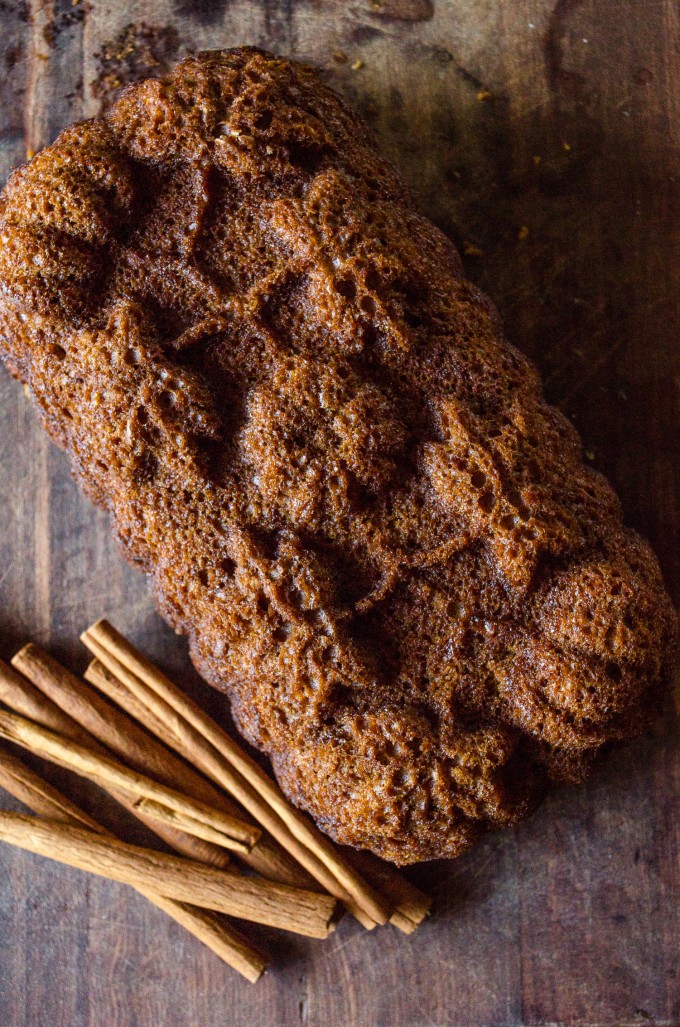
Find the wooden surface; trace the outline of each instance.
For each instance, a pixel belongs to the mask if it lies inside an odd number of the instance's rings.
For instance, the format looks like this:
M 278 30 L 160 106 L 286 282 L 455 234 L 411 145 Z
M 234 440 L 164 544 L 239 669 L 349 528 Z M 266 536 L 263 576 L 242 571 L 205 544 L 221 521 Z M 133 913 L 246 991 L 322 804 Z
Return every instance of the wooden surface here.
M 465 249 L 469 274 L 489 291 L 500 307 L 510 337 L 537 360 L 549 394 L 582 430 L 589 459 L 615 481 L 630 523 L 651 538 L 676 601 L 680 597 L 678 418 L 680 375 L 680 4 L 675 0 L 222 0 L 25 0 L 1 0 L 0 5 L 0 179 L 73 119 L 94 113 L 115 92 L 121 55 L 128 71 L 158 67 L 186 49 L 255 43 L 323 65 L 329 81 L 364 111 L 387 152 L 421 193 L 423 208 Z M 411 875 L 436 893 L 436 915 L 410 939 L 389 928 L 369 934 L 348 920 L 324 943 L 278 936 L 272 972 L 255 987 L 248 985 L 132 892 L 0 846 L 0 1022 L 3 1027 L 132 1027 L 228 1024 L 232 1027 L 429 1027 L 433 1025 L 680 1024 L 679 932 L 680 762 L 676 723 L 670 718 L 655 736 L 609 758 L 586 787 L 554 795 L 527 825 L 491 838 L 458 862 L 416 868 Z M 170 670 L 182 673 L 196 694 L 218 712 L 223 706 L 189 671 L 184 645 L 154 615 L 143 580 L 124 565 L 108 535 L 106 520 L 75 491 L 64 456 L 49 446 L 19 385 L 0 375 L 0 656 L 32 638 L 80 669 L 86 662 L 77 634 L 104 612 Z

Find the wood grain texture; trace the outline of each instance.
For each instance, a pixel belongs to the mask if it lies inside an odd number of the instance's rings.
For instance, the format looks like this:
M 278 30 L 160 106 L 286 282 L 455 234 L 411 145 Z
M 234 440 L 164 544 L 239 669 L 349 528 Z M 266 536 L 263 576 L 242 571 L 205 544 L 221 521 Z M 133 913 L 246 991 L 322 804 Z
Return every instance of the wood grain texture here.
M 680 414 L 680 5 L 674 0 L 157 0 L 0 1 L 0 177 L 72 119 L 91 114 L 115 91 L 115 55 L 131 41 L 140 45 L 127 59 L 127 71 L 148 71 L 188 49 L 252 43 L 324 66 L 328 81 L 365 113 L 386 151 L 422 196 L 422 207 L 466 252 L 467 272 L 494 297 L 510 337 L 539 363 L 548 395 L 581 429 L 590 460 L 613 479 L 629 523 L 651 538 L 674 597 L 679 600 Z M 461 861 L 415 868 L 411 878 L 436 893 L 436 914 L 410 938 L 389 927 L 368 933 L 347 918 L 324 943 L 265 935 L 274 968 L 254 988 L 241 981 L 177 927 L 121 886 L 93 880 L 23 853 L 0 847 L 0 1003 L 2 1026 L 111 1027 L 229 1023 L 236 1027 L 408 1027 L 680 1024 L 679 825 L 680 750 L 671 717 L 653 736 L 607 759 L 586 787 L 558 793 L 521 829 L 491 837 Z M 190 671 L 185 646 L 154 615 L 142 578 L 122 564 L 105 521 L 72 486 L 64 457 L 49 446 L 20 388 L 0 375 L 0 656 L 6 657 L 31 637 L 78 671 L 87 664 L 77 634 L 104 613 L 221 720 L 228 718 L 224 705 Z M 96 811 L 122 829 L 112 808 Z M 89 797 L 68 782 L 80 805 Z

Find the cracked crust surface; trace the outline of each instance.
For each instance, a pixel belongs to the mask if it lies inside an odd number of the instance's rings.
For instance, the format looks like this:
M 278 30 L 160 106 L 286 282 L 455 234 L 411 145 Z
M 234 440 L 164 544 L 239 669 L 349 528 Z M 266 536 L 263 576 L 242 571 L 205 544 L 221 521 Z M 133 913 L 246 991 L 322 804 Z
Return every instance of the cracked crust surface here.
M 544 402 L 535 370 L 503 339 L 492 304 L 463 278 L 453 245 L 421 215 L 392 167 L 377 155 L 366 126 L 308 68 L 250 49 L 194 54 L 165 78 L 130 87 L 105 117 L 74 126 L 11 178 L 0 201 L 0 341 L 9 369 L 29 385 L 50 435 L 71 455 L 75 475 L 93 501 L 109 509 L 123 552 L 151 576 L 156 602 L 169 623 L 189 636 L 193 661 L 207 681 L 228 693 L 239 729 L 270 756 L 283 790 L 335 838 L 401 863 L 461 853 L 487 829 L 515 822 L 532 809 L 551 780 L 580 780 L 602 745 L 639 734 L 663 682 L 677 624 L 648 544 L 622 526 L 617 499 L 605 479 L 582 463 L 579 439 L 567 420 Z

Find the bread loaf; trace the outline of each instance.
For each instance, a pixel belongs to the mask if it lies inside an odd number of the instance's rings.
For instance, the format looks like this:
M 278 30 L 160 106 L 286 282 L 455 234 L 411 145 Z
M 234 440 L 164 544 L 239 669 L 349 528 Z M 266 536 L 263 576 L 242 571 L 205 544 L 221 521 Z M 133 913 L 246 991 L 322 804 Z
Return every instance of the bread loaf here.
M 74 126 L 11 177 L 0 202 L 0 337 L 7 365 L 30 388 L 52 439 L 69 451 L 75 476 L 92 500 L 108 509 L 124 554 L 150 575 L 157 605 L 171 625 L 189 636 L 192 658 L 205 679 L 228 694 L 240 731 L 271 758 L 281 786 L 334 838 L 401 863 L 460 854 L 487 829 L 515 822 L 533 808 L 550 780 L 580 780 L 604 743 L 630 738 L 642 729 L 663 683 L 677 625 L 649 545 L 622 525 L 618 501 L 605 479 L 582 463 L 580 442 L 570 422 L 544 402 L 534 367 L 504 339 L 492 304 L 464 279 L 454 246 L 422 215 L 392 167 L 378 155 L 366 126 L 310 69 L 250 48 L 191 55 L 166 78 L 131 86 L 105 116 Z

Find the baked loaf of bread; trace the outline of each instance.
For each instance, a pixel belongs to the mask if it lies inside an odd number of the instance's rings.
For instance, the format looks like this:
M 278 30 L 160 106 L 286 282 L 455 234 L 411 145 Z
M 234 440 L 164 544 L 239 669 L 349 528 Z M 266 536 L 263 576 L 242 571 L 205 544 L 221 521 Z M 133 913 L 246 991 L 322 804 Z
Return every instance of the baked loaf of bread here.
M 106 116 L 74 126 L 10 178 L 0 206 L 0 334 L 8 367 L 29 386 L 52 438 L 69 451 L 76 477 L 93 500 L 110 511 L 124 554 L 150 575 L 157 603 L 170 624 L 190 637 L 192 658 L 205 679 L 228 694 L 242 734 L 270 756 L 284 791 L 338 841 L 367 848 L 400 864 L 461 853 L 486 829 L 515 822 L 533 808 L 549 780 L 579 780 L 603 744 L 638 734 L 659 691 L 675 633 L 675 617 L 649 546 L 621 524 L 618 500 L 604 478 L 582 464 L 579 439 L 567 420 L 543 401 L 535 369 L 502 338 L 494 308 L 464 277 L 453 245 L 421 215 L 393 168 L 377 154 L 366 126 L 310 69 L 252 49 L 195 54 L 166 78 L 131 86 Z

